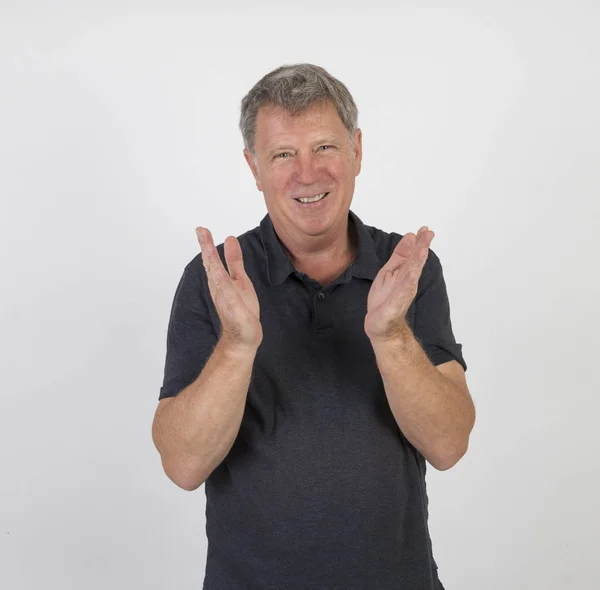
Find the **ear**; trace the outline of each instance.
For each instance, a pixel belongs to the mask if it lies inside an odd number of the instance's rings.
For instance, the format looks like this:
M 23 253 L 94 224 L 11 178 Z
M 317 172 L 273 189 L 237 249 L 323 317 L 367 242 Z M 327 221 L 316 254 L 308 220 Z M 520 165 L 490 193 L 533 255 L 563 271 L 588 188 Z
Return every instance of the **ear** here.
M 360 128 L 356 130 L 354 137 L 354 145 L 355 167 L 355 176 L 358 176 L 361 170 L 362 154 L 362 132 Z
M 262 192 L 262 187 L 259 178 L 256 163 L 254 157 L 249 150 L 245 149 L 243 151 L 246 160 L 251 170 L 255 180 L 256 184 L 258 190 Z

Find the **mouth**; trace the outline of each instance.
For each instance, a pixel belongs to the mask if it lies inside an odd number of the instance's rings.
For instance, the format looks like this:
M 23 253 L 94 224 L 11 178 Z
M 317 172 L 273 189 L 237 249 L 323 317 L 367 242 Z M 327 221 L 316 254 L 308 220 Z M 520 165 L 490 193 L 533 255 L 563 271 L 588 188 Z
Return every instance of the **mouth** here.
M 325 200 L 330 193 L 329 192 L 325 192 L 306 199 L 304 198 L 300 199 L 300 198 L 293 199 L 301 205 L 306 206 L 313 206 Z

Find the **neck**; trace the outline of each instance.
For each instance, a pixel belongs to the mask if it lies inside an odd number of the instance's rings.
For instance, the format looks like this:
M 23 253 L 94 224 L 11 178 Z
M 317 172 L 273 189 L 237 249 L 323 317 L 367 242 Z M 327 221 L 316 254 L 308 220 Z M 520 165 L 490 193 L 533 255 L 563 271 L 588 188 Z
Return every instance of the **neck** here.
M 357 253 L 358 241 L 354 224 L 349 222 L 349 217 L 346 217 L 342 226 L 332 235 L 324 236 L 303 236 L 299 238 L 279 227 L 273 222 L 276 233 L 283 244 L 294 266 L 297 270 L 306 274 L 319 281 L 336 278 L 354 259 Z

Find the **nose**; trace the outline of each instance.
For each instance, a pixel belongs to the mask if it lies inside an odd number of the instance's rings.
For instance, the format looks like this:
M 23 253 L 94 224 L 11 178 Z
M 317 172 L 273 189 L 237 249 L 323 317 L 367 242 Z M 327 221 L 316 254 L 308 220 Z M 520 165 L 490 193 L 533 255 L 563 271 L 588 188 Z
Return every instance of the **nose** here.
M 310 153 L 298 153 L 295 159 L 295 179 L 298 184 L 309 185 L 316 183 L 318 180 L 318 164 L 317 159 L 314 154 L 309 152 Z

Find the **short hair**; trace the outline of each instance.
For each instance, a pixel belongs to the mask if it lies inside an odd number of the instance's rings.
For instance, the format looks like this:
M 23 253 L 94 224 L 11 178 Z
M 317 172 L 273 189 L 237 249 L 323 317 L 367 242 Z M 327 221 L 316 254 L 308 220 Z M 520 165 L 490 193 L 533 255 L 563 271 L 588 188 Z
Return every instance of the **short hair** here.
M 317 103 L 331 102 L 336 109 L 353 142 L 358 123 L 358 110 L 352 96 L 346 86 L 320 66 L 306 63 L 280 66 L 260 79 L 241 101 L 241 112 L 239 125 L 242 135 L 245 148 L 254 155 L 257 117 L 260 106 L 277 106 L 282 108 L 292 116 L 297 114 Z

